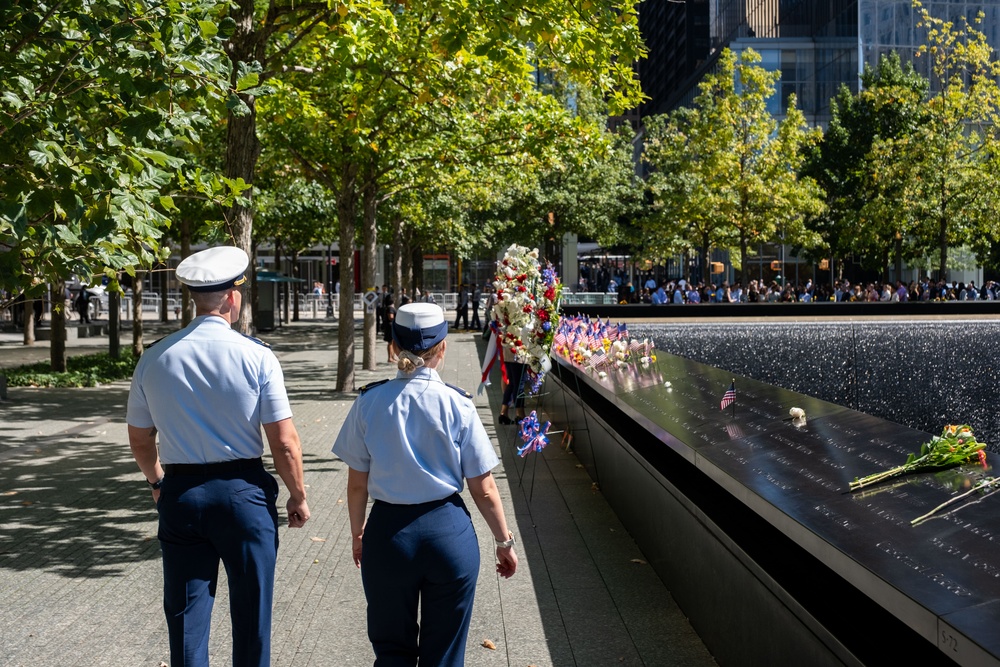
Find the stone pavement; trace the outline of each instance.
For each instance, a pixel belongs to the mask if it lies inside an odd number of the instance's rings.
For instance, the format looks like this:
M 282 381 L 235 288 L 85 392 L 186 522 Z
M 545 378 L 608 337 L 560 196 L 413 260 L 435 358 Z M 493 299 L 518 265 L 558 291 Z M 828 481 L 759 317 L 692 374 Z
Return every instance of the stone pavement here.
M 161 600 L 161 574 L 154 505 L 129 452 L 124 419 L 128 382 L 83 389 L 9 389 L 7 401 L 0 401 L 0 644 L 0 667 L 72 666 L 155 667 L 169 660 Z M 469 500 L 481 540 L 482 564 L 466 662 L 473 667 L 642 665 L 705 667 L 716 664 L 671 597 L 571 452 L 560 449 L 558 434 L 541 454 L 517 459 L 514 428 L 494 424 L 499 405 L 499 381 L 474 401 L 503 461 L 494 471 L 518 545 L 519 570 L 509 581 L 496 577 L 489 531 Z M 365 606 L 359 571 L 353 566 L 346 502 L 346 466 L 330 454 L 330 447 L 356 394 L 335 392 L 337 322 L 293 323 L 265 336 L 281 361 L 302 442 L 312 518 L 304 529 L 281 528 L 273 630 L 273 665 L 291 667 L 361 667 L 374 661 L 365 628 Z M 477 334 L 451 333 L 443 379 L 475 391 L 483 342 Z M 213 621 L 211 647 L 213 665 L 231 664 L 227 590 L 223 573 Z M 16 334 L 0 334 L 0 368 L 48 357 L 48 342 L 25 348 Z M 357 357 L 356 385 L 395 374 L 379 344 L 377 371 L 361 371 L 361 353 Z M 107 337 L 73 340 L 69 354 L 106 350 Z M 177 325 L 150 325 L 150 341 Z

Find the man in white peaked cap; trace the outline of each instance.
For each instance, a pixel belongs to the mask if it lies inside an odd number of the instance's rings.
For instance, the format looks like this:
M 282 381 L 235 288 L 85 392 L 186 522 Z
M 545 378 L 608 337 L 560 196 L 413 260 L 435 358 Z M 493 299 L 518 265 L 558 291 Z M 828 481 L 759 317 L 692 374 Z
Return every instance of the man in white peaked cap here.
M 266 344 L 236 332 L 231 325 L 239 316 L 249 259 L 243 250 L 233 247 L 215 247 L 193 254 L 177 265 L 176 277 L 191 290 L 197 317 L 185 328 L 153 344 L 140 358 L 132 379 L 126 417 L 132 454 L 151 488 L 159 516 L 158 536 L 163 559 L 164 599 L 172 666 L 208 666 L 208 638 L 220 560 L 225 566 L 229 583 L 233 642 L 232 664 L 250 667 L 269 665 L 274 574 L 278 543 L 277 482 L 263 467 L 262 426 L 278 473 L 288 490 L 287 525 L 300 528 L 310 517 L 304 482 L 301 450 L 278 361 Z

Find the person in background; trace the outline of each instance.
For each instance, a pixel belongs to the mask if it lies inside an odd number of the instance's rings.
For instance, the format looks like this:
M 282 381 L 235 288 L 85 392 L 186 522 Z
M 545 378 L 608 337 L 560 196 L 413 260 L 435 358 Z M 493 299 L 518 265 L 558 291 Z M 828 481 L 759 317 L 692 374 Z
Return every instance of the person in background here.
M 454 329 L 459 330 L 459 321 L 463 322 L 463 329 L 468 330 L 469 326 L 469 319 L 468 321 L 469 309 L 470 293 L 465 284 L 461 284 L 459 290 L 456 308 L 456 316 L 454 324 Z
M 362 387 L 331 450 L 348 465 L 347 499 L 354 562 L 360 569 L 367 604 L 368 633 L 378 665 L 426 665 L 436 667 L 455 667 L 463 665 L 480 563 L 480 550 L 470 514 L 460 495 L 465 483 L 495 542 L 496 572 L 506 579 L 515 573 L 518 561 L 492 470 L 499 462 L 469 393 L 442 382 L 439 373 L 445 359 L 448 327 L 441 309 L 435 305 L 416 303 L 400 306 L 393 325 L 393 345 L 399 356 L 397 377 Z M 375 499 L 366 521 L 368 498 Z
M 191 324 L 150 346 L 140 358 L 133 375 L 126 416 L 130 449 L 148 484 L 159 516 L 158 536 L 163 560 L 163 593 L 172 665 L 208 665 L 208 639 L 220 561 L 224 564 L 229 585 L 232 632 L 232 664 L 247 667 L 269 666 L 274 575 L 278 545 L 277 483 L 262 465 L 264 430 L 277 472 L 290 493 L 286 506 L 289 527 L 302 527 L 309 518 L 299 437 L 293 423 L 280 365 L 267 345 L 231 329 L 240 312 L 249 258 L 239 247 L 215 247 L 188 256 L 176 268 L 176 278 L 190 289 L 197 315 Z
M 79 315 L 81 324 L 86 323 L 90 323 L 90 296 L 86 285 L 81 284 L 79 292 L 74 304 L 75 308 Z
M 472 315 L 471 328 L 478 331 L 482 329 L 482 324 L 479 313 L 482 293 L 475 283 L 474 285 L 473 283 L 471 293 L 471 301 Z
M 384 299 L 382 325 L 383 340 L 387 343 L 387 363 L 396 363 L 397 359 L 392 346 L 392 324 L 395 318 L 396 312 L 393 299 L 390 295 L 388 298 Z

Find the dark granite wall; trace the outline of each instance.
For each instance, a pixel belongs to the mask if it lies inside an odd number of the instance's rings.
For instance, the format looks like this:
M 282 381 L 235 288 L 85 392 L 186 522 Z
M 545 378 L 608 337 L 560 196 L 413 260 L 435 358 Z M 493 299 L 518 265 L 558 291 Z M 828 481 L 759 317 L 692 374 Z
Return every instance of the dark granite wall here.
M 896 321 L 813 323 L 745 323 L 629 324 L 631 336 L 655 340 L 656 349 L 696 360 L 740 375 L 802 393 L 937 435 L 949 423 L 970 423 L 980 440 L 985 440 L 993 452 L 1000 452 L 1000 416 L 997 393 L 1000 387 L 1000 321 Z

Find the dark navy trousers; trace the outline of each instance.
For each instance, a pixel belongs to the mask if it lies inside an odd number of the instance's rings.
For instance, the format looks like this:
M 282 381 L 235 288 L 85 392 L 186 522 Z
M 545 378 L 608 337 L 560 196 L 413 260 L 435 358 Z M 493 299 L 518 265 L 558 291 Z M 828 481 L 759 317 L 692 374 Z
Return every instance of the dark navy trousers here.
M 448 667 L 463 665 L 480 560 L 478 543 L 468 510 L 458 494 L 445 499 L 417 505 L 394 505 L 375 500 L 363 534 L 361 573 L 367 601 L 368 632 L 376 657 L 375 667 L 415 666 Z
M 158 536 L 162 554 L 164 577 L 164 608 L 167 622 L 172 667 L 202 667 L 208 665 L 208 646 L 211 616 L 217 585 L 220 559 L 225 567 L 229 585 L 233 641 L 232 665 L 251 667 L 269 666 L 274 575 L 278 543 L 276 502 L 278 491 L 277 481 L 263 468 L 230 473 L 216 477 L 179 475 L 165 477 L 157 507 L 159 514 Z

